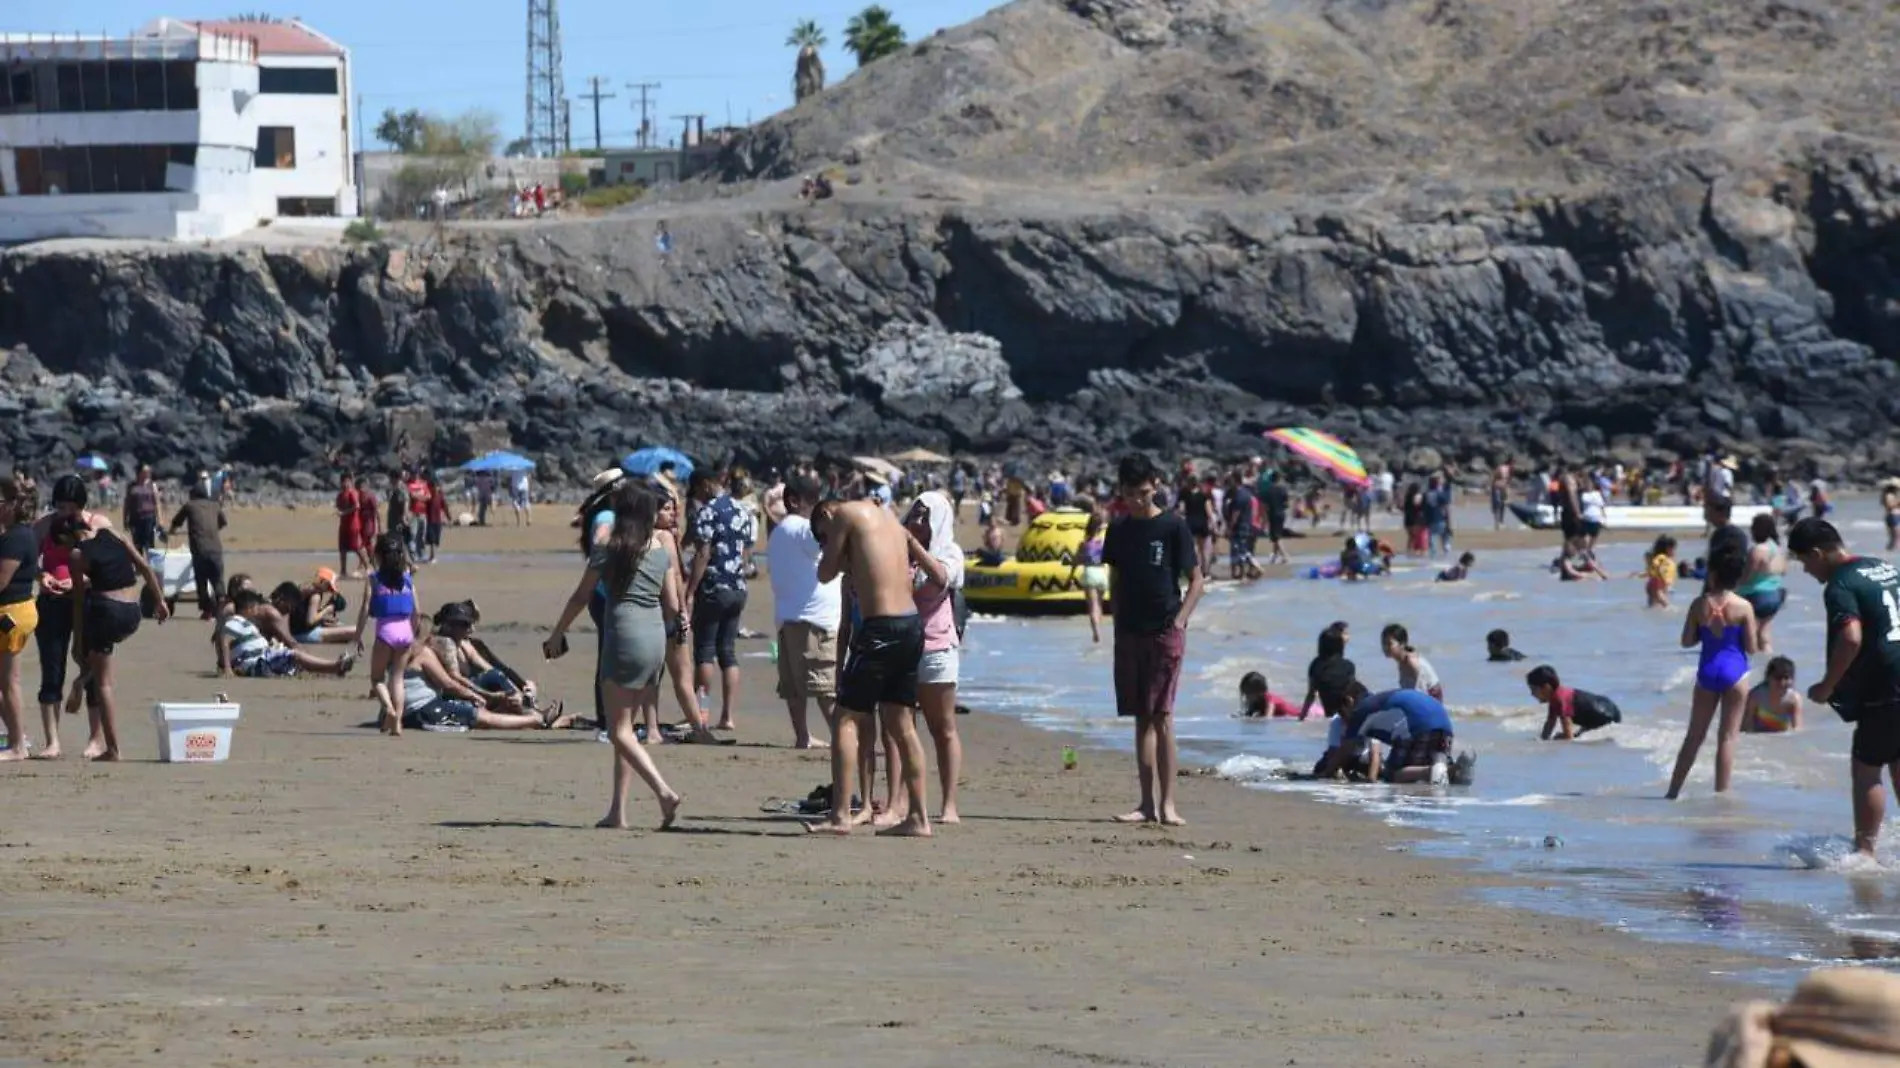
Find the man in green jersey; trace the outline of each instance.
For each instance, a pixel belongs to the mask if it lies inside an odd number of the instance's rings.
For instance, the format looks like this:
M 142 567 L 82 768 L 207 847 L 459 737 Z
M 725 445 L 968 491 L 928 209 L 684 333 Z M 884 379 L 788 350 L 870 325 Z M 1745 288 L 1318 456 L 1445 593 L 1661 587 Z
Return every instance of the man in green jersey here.
M 1855 724 L 1851 751 L 1855 820 L 1855 849 L 1872 857 L 1885 812 L 1884 768 L 1900 786 L 1900 570 L 1885 561 L 1848 553 L 1836 528 L 1824 519 L 1810 518 L 1798 522 L 1789 533 L 1788 548 L 1810 576 L 1823 583 L 1828 632 L 1826 673 L 1808 692 L 1813 701 L 1831 705 L 1843 719 Z

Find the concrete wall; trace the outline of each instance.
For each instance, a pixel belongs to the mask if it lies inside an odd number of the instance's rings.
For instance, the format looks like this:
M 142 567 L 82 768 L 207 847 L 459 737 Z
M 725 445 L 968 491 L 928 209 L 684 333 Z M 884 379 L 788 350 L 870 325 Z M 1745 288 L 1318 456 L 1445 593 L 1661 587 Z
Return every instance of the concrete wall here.
M 80 196 L 45 196 L 8 198 L 0 204 L 0 242 L 14 243 L 61 237 L 93 237 L 143 239 L 219 239 L 237 235 L 258 225 L 242 197 L 205 197 L 192 193 L 158 194 L 99 194 Z
M 355 190 L 347 121 L 347 88 L 342 61 L 336 56 L 265 56 L 261 66 L 276 68 L 325 68 L 339 71 L 339 96 L 259 93 L 249 100 L 243 116 L 252 131 L 252 148 L 256 147 L 256 130 L 263 127 L 289 127 L 294 130 L 296 165 L 295 170 L 280 170 L 263 165 L 269 161 L 259 160 L 253 164 L 253 194 L 257 209 L 265 216 L 275 215 L 278 198 L 336 198 L 339 214 L 354 214 Z

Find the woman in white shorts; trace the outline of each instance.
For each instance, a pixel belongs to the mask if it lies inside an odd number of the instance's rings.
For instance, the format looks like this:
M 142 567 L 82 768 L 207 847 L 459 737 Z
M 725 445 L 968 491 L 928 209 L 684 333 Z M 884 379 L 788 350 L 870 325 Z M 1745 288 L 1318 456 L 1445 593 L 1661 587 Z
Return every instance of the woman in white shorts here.
M 919 703 L 936 747 L 943 798 L 939 823 L 960 823 L 956 802 L 957 782 L 961 772 L 962 752 L 956 725 L 956 690 L 959 676 L 960 638 L 955 623 L 953 592 L 964 584 L 963 556 L 954 533 L 954 510 L 946 495 L 932 490 L 921 495 L 913 505 L 906 520 L 906 528 L 923 552 L 913 551 L 914 598 L 924 628 L 925 642 L 917 677 Z

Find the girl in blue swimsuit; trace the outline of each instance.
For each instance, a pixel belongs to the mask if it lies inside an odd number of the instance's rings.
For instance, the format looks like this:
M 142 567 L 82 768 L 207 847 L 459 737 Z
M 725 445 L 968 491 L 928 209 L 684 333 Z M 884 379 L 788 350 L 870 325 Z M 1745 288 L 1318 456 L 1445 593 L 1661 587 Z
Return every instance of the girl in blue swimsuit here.
M 1708 561 L 1707 589 L 1689 606 L 1680 642 L 1683 648 L 1701 647 L 1688 728 L 1673 771 L 1667 797 L 1672 800 L 1678 797 L 1718 708 L 1721 716 L 1717 745 L 1715 791 L 1720 794 L 1729 788 L 1736 741 L 1739 735 L 1746 696 L 1749 658 L 1759 647 L 1758 625 L 1752 605 L 1734 591 L 1748 568 L 1748 555 L 1742 545 L 1730 543 L 1716 546 Z

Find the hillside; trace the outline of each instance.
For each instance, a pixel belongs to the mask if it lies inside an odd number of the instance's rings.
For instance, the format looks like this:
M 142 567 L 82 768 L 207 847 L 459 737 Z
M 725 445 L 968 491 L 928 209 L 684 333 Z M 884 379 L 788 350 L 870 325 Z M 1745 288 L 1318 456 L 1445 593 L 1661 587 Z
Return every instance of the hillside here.
M 727 157 L 726 178 L 784 177 L 826 162 L 858 160 L 892 169 L 1030 188 L 1058 178 L 1067 193 L 1278 194 L 1408 206 L 1595 190 L 1682 165 L 1704 168 L 1793 157 L 1833 134 L 1888 141 L 1900 127 L 1895 78 L 1900 6 L 1872 0 L 1275 0 L 1018 0 L 862 69 L 817 97 L 760 124 Z

